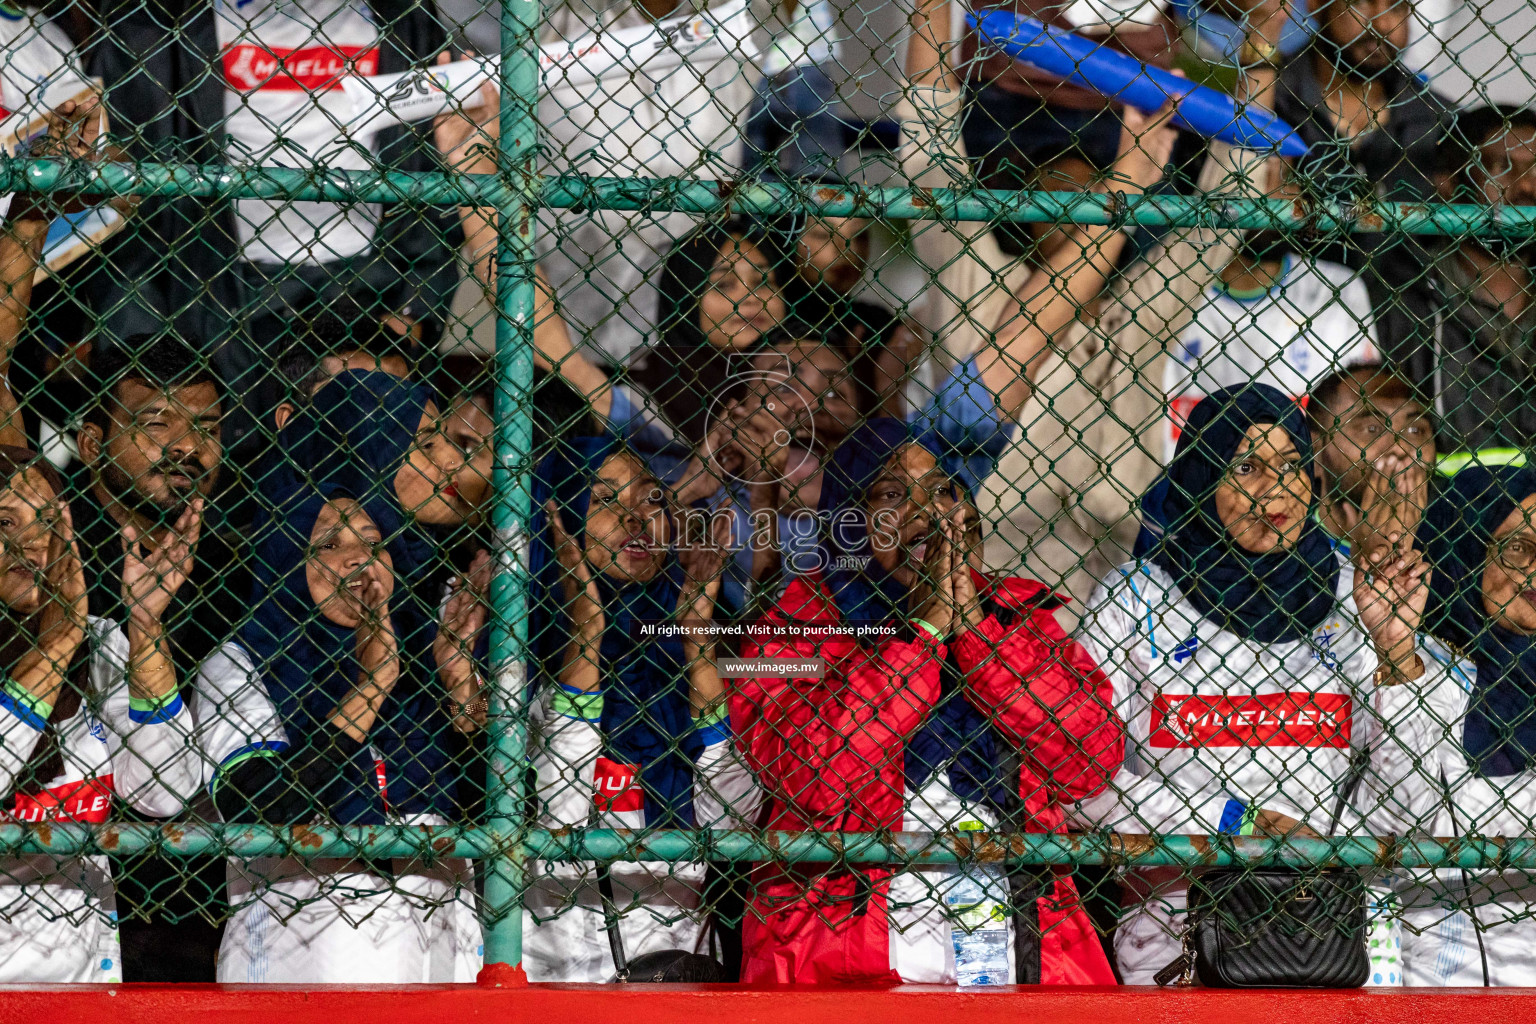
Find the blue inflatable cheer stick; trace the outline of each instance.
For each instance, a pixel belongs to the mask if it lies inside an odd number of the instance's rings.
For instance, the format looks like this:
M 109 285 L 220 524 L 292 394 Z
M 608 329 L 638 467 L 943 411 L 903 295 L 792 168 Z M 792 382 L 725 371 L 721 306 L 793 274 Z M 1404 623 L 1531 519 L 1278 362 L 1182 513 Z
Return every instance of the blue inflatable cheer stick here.
M 1000 9 L 967 19 L 986 43 L 1038 69 L 1149 113 L 1159 110 L 1170 98 L 1176 100 L 1175 124 L 1199 134 L 1251 149 L 1275 149 L 1288 158 L 1304 156 L 1308 148 L 1292 127 L 1264 108 L 1239 106 L 1229 95 L 1195 84 L 1168 71 L 1149 66 L 1094 41 Z

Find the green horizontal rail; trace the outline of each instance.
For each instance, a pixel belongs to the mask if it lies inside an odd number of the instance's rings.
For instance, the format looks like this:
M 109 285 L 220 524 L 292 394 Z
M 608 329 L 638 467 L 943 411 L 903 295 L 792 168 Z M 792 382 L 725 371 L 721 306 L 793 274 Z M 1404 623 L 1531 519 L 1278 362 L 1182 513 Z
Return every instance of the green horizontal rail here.
M 1372 203 L 1366 206 L 1328 204 L 1308 210 L 1290 201 L 1168 195 L 1109 196 L 1059 192 L 894 187 L 841 189 L 820 185 L 597 177 L 571 174 L 543 177 L 539 205 L 559 209 L 602 209 L 707 214 L 727 209 L 735 213 L 772 214 L 812 211 L 825 215 L 910 220 L 1111 223 L 1150 226 L 1195 226 L 1335 232 L 1498 235 L 1523 238 L 1536 235 L 1536 209 L 1458 204 Z M 174 164 L 95 164 L 0 157 L 0 191 L 58 191 L 104 195 L 181 196 L 496 206 L 515 210 L 521 203 L 517 192 L 494 175 L 457 175 L 441 172 L 368 171 Z
M 1077 835 L 956 833 L 770 833 L 535 829 L 525 835 L 527 856 L 560 861 L 636 861 L 667 862 L 715 859 L 738 861 L 849 862 L 892 865 L 969 863 L 1042 864 L 1089 864 L 1210 867 L 1252 864 L 1389 866 L 1488 870 L 1536 868 L 1536 839 L 1429 839 L 1407 840 L 1361 838 L 1295 839 L 1172 836 L 1156 838 L 1100 833 Z M 66 824 L 0 826 L 0 855 L 100 853 L 126 855 L 155 851 L 184 856 L 226 855 L 244 858 L 269 856 L 324 857 L 486 857 L 506 853 L 511 843 L 482 828 L 386 826 L 329 827 L 126 823 L 94 826 Z

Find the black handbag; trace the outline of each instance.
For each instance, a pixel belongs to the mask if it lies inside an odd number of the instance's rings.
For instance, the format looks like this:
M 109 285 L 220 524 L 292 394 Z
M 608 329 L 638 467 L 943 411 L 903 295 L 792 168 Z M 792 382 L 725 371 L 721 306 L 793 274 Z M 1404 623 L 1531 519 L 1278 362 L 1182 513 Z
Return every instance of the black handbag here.
M 1279 868 L 1218 870 L 1193 881 L 1189 888 L 1189 911 L 1194 922 L 1186 935 L 1201 985 L 1214 988 L 1350 988 L 1362 986 L 1369 977 L 1370 965 L 1366 942 L 1367 917 L 1365 883 L 1357 870 L 1336 868 L 1302 871 Z
M 1365 882 L 1358 870 L 1347 868 L 1286 869 L 1261 867 L 1211 870 L 1190 881 L 1187 900 L 1188 920 L 1181 955 L 1155 976 L 1157 985 L 1192 984 L 1191 972 L 1197 974 L 1202 985 L 1214 988 L 1351 988 L 1363 986 L 1370 976 Z M 1369 761 L 1354 757 L 1329 828 L 1332 834 Z
M 633 960 L 626 958 L 620 926 L 620 914 L 617 907 L 609 865 L 598 866 L 597 878 L 611 954 L 616 970 L 612 983 L 720 983 L 726 980 L 724 966 L 712 957 L 681 950 L 663 950 L 641 955 Z

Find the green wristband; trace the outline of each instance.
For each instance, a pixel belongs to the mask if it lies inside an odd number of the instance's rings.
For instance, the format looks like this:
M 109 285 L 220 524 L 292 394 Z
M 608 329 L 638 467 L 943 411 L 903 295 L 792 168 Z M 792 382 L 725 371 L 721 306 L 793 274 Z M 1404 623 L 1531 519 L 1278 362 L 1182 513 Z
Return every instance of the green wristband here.
M 935 626 L 927 621 L 917 617 L 912 617 L 910 620 L 912 624 L 919 626 L 926 630 L 937 642 L 943 643 L 945 638 L 941 631 Z
M 24 689 L 7 675 L 0 674 L 0 696 L 4 696 L 0 702 L 25 722 L 40 731 L 44 729 L 52 711 L 53 705 L 36 697 Z

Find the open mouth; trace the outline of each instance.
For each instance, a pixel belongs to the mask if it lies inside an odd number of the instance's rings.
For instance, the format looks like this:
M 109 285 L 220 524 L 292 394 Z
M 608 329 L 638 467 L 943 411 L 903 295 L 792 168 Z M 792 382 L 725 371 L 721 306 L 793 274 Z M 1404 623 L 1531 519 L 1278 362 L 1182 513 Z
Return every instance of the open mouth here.
M 916 533 L 903 541 L 906 559 L 909 564 L 920 565 L 925 563 L 929 550 L 930 544 L 935 538 L 935 532 L 931 529 Z
M 648 537 L 633 537 L 620 548 L 620 552 L 624 557 L 634 560 L 648 560 L 652 555 L 654 548 Z

